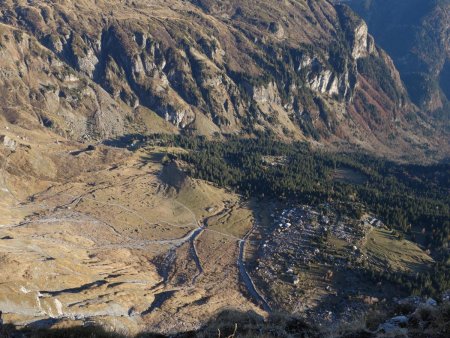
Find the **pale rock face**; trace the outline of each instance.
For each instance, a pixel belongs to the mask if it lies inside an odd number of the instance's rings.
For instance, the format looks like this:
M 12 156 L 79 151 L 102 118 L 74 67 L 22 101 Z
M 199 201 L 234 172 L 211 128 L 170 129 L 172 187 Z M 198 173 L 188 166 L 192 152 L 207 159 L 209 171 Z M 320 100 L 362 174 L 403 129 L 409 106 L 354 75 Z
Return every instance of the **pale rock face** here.
M 174 116 L 174 121 L 173 123 L 178 126 L 180 126 L 183 120 L 186 115 L 186 111 L 182 110 L 181 111 L 177 111 L 173 116 Z
M 315 56 L 311 56 L 305 55 L 299 62 L 297 70 L 299 72 L 302 70 L 307 70 L 307 86 L 313 91 L 321 94 L 334 95 L 338 95 L 342 97 L 346 97 L 350 89 L 349 76 L 349 72 L 348 70 L 341 74 L 337 74 L 330 70 Z
M 204 86 L 214 88 L 222 85 L 223 83 L 223 77 L 220 75 L 219 75 L 205 79 L 204 84 Z
M 374 38 L 370 35 L 368 35 L 367 50 L 370 55 L 371 53 L 371 55 L 376 53 L 376 46 Z
M 80 71 L 86 74 L 91 77 L 92 77 L 94 71 L 99 61 L 94 52 L 92 49 L 89 49 L 86 56 L 78 59 L 78 67 Z
M 155 84 L 155 89 L 157 93 L 161 93 L 166 91 L 169 89 L 170 83 L 167 77 L 167 75 L 162 72 L 158 71 L 156 71 L 156 72 L 152 78 L 152 80 Z
M 363 22 L 354 30 L 354 39 L 353 43 L 352 56 L 354 59 L 358 59 L 364 57 L 373 53 L 375 49 L 374 39 L 368 34 L 368 29 L 367 24 Z
M 223 56 L 224 58 L 226 54 L 225 50 L 221 49 L 222 48 L 218 48 L 213 51 L 212 58 L 213 60 L 220 64 L 223 62 Z
M 74 82 L 78 82 L 80 80 L 80 78 L 73 74 L 69 74 L 64 77 L 64 82 L 67 83 Z
M 160 115 L 164 117 L 165 120 L 169 122 L 178 127 L 184 128 L 188 125 L 193 122 L 195 118 L 195 114 L 189 106 L 179 97 L 175 97 L 175 101 L 170 101 L 160 107 L 157 111 Z
M 144 67 L 146 72 L 149 76 L 157 69 L 157 65 L 149 58 L 145 58 L 143 62 Z
M 0 135 L 0 144 L 7 149 L 12 150 L 10 151 L 15 151 L 17 146 L 16 141 L 15 141 L 6 135 Z
M 173 113 L 171 113 L 167 110 L 166 109 L 165 117 L 166 121 L 170 122 L 175 125 L 178 126 L 180 126 L 186 115 L 186 111 L 184 110 L 178 110 Z
M 162 72 L 162 71 L 166 65 L 166 61 L 161 50 L 159 48 L 159 44 L 153 42 L 148 48 L 148 53 L 142 53 L 141 60 L 142 67 L 145 71 L 146 75 L 151 77 L 155 76 L 155 72 Z M 140 66 L 137 67 L 140 68 Z
M 253 98 L 256 102 L 261 103 L 272 103 L 280 105 L 281 103 L 281 98 L 280 98 L 278 89 L 276 84 L 272 82 L 271 82 L 266 86 L 262 86 L 253 88 Z
M 300 62 L 298 66 L 297 71 L 299 71 L 303 69 L 312 65 L 314 63 L 312 62 L 317 62 L 317 60 L 316 58 L 312 58 L 309 56 L 304 56 Z
M 337 79 L 337 93 L 341 95 L 346 98 L 347 98 L 348 93 L 351 91 L 349 77 L 349 72 L 347 71 Z
M 339 87 L 340 78 L 333 74 L 330 78 L 328 84 L 326 91 L 329 95 L 338 95 L 340 92 L 340 85 Z
M 133 73 L 136 74 L 142 75 L 145 74 L 145 68 L 143 63 L 140 57 L 136 55 L 133 61 L 132 68 Z
M 331 95 L 340 93 L 339 92 L 337 79 L 330 70 L 325 70 L 315 75 L 310 79 L 309 84 L 310 88 L 314 91 L 322 93 L 327 93 Z

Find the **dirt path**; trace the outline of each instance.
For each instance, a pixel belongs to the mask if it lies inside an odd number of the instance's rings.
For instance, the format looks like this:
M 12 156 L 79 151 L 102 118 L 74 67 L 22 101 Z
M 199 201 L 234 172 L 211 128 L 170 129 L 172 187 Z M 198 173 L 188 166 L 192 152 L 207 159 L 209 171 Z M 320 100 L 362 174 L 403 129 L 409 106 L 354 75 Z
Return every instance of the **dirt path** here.
M 183 225 L 177 225 L 164 221 L 160 222 L 175 227 L 183 228 L 187 226 L 198 226 L 182 238 L 170 239 L 166 240 L 144 241 L 142 243 L 148 244 L 171 245 L 170 250 L 175 250 L 190 241 L 192 257 L 196 265 L 198 271 L 192 280 L 194 284 L 199 276 L 203 273 L 203 269 L 200 258 L 197 251 L 195 243 L 196 241 L 206 229 L 205 225 L 200 225 L 200 223 L 197 219 L 195 214 L 189 207 L 178 201 L 174 201 L 190 213 L 193 217 L 193 222 Z M 150 224 L 147 220 L 134 210 L 117 203 L 113 203 L 105 202 L 83 196 L 75 196 L 67 194 L 63 194 L 79 201 L 83 199 L 108 206 L 120 208 L 125 211 L 134 215 L 140 219 L 148 225 Z M 164 270 L 170 270 L 170 266 L 166 266 Z M 171 260 L 169 264 L 174 264 Z
M 201 261 L 199 256 L 198 253 L 196 245 L 196 241 L 201 235 L 204 231 L 205 229 L 206 228 L 202 227 L 198 229 L 197 229 L 191 239 L 191 250 L 193 257 L 194 260 L 196 264 L 198 272 L 194 277 L 192 281 L 193 284 L 195 284 L 199 276 L 203 275 L 203 269 Z
M 262 306 L 265 311 L 270 313 L 272 311 L 270 306 L 265 299 L 257 289 L 254 283 L 245 266 L 245 247 L 247 240 L 251 233 L 252 233 L 253 229 L 251 229 L 243 239 L 239 241 L 239 248 L 238 265 L 240 274 L 243 281 L 250 295 L 258 305 Z

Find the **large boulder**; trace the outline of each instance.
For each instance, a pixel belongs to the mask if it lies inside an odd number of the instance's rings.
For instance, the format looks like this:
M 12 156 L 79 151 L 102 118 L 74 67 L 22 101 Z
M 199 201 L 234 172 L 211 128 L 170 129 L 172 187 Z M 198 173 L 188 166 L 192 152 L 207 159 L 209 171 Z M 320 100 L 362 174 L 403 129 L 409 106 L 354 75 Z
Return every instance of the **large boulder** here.
M 0 135 L 0 144 L 4 147 L 12 151 L 15 151 L 17 146 L 17 142 L 8 136 L 6 135 Z

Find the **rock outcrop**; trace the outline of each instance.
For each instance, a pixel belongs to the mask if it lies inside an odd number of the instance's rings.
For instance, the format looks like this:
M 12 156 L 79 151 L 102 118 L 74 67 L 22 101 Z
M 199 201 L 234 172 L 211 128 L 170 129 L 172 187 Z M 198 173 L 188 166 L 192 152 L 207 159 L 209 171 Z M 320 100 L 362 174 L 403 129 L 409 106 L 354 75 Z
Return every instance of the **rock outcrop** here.
M 0 144 L 7 149 L 12 150 L 10 151 L 15 151 L 16 149 L 17 144 L 15 140 L 6 135 L 0 135 Z

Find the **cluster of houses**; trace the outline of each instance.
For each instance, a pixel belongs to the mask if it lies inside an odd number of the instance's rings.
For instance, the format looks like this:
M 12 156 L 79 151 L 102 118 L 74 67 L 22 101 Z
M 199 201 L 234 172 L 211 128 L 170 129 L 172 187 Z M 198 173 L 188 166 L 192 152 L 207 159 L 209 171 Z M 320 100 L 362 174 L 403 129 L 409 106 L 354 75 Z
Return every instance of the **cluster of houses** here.
M 274 222 L 273 230 L 270 236 L 263 242 L 258 257 L 256 271 L 261 278 L 267 283 L 271 283 L 279 279 L 296 286 L 300 284 L 300 278 L 296 272 L 298 264 L 308 265 L 317 260 L 321 254 L 317 244 L 324 235 L 326 230 L 321 224 L 326 225 L 330 223 L 330 219 L 326 216 L 320 218 L 320 214 L 308 206 L 301 206 L 283 210 L 271 215 Z
M 333 265 L 338 264 L 335 258 L 321 251 L 321 246 L 324 245 L 324 239 L 330 235 L 337 239 L 345 241 L 348 245 L 348 249 L 349 255 L 356 255 L 360 254 L 360 250 L 356 244 L 365 236 L 366 226 L 344 216 L 339 218 L 334 213 L 329 207 L 327 214 L 314 210 L 311 206 L 303 205 L 292 208 L 283 210 L 276 214 L 271 215 L 274 221 L 272 234 L 263 242 L 260 254 L 261 260 L 268 256 L 268 261 L 275 261 L 278 256 L 281 262 L 287 262 L 288 267 L 290 261 L 294 261 L 298 264 L 309 265 L 316 262 L 320 263 L 329 260 Z M 374 226 L 383 226 L 383 224 L 379 219 L 371 218 L 366 221 Z M 292 275 L 291 271 L 286 273 Z M 279 272 L 284 269 L 278 269 Z M 296 280 L 293 276 L 292 280 Z
M 330 205 L 319 205 L 316 210 L 307 205 L 298 205 L 294 207 L 275 211 L 272 215 L 272 227 L 258 250 L 255 268 L 251 273 L 256 282 L 265 285 L 266 292 L 280 295 L 279 290 L 285 290 L 287 297 L 282 297 L 283 306 L 297 306 L 307 290 L 317 288 L 316 280 L 312 276 L 319 271 L 323 271 L 323 275 L 320 279 L 320 283 L 328 296 L 333 297 L 338 297 L 342 291 L 337 291 L 334 282 L 339 271 L 348 271 L 349 266 L 361 263 L 368 258 L 361 246 L 370 227 L 384 227 L 383 221 L 371 216 L 366 216 L 363 222 L 341 215 Z M 361 311 L 361 306 L 366 306 L 355 301 L 343 301 L 342 306 L 349 306 L 342 312 L 348 314 Z M 333 321 L 338 312 L 324 313 L 322 319 L 326 317 Z M 321 309 L 317 309 L 310 314 L 317 317 Z M 307 305 L 301 306 L 305 310 L 309 309 Z M 355 292 L 350 285 L 349 292 Z M 271 298 L 270 294 L 266 295 Z
M 319 212 L 308 205 L 300 205 L 290 208 L 276 211 L 272 214 L 273 224 L 271 232 L 261 244 L 255 266 L 255 274 L 267 284 L 278 283 L 285 283 L 301 288 L 301 279 L 299 273 L 300 269 L 308 268 L 314 264 L 327 266 L 335 270 L 345 269 L 348 263 L 346 258 L 336 256 L 328 251 L 327 237 L 331 236 L 347 242 L 346 251 L 348 256 L 358 257 L 362 254 L 357 244 L 364 235 L 364 226 L 358 222 L 344 217 L 337 217 L 329 205 L 326 212 Z

